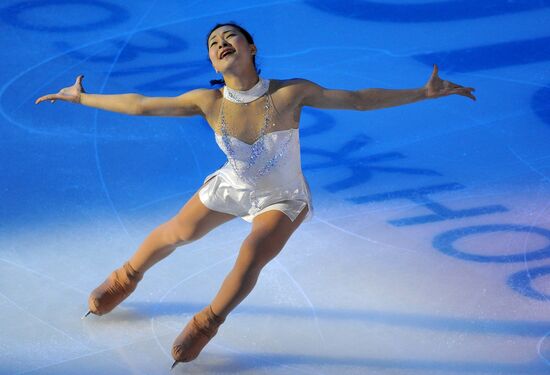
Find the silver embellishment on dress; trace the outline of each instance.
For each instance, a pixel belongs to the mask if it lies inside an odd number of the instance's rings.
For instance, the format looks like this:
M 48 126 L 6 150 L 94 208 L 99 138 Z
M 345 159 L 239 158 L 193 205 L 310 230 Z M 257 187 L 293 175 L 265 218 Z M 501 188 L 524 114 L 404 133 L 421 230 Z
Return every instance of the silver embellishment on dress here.
M 259 137 L 251 146 L 251 152 L 244 168 L 239 168 L 235 160 L 236 153 L 232 146 L 230 137 L 227 130 L 227 125 L 224 112 L 224 101 L 222 100 L 220 112 L 220 125 L 223 141 L 228 153 L 228 158 L 235 172 L 240 179 L 254 186 L 259 177 L 266 175 L 270 170 L 276 166 L 286 152 L 293 134 L 293 132 L 290 133 L 285 141 L 276 154 L 271 158 L 266 163 L 263 167 L 259 168 L 255 174 L 248 176 L 248 172 L 256 163 L 259 157 L 263 154 L 266 149 L 265 144 L 265 139 L 266 131 L 271 123 L 270 111 L 271 105 L 271 97 L 267 93 L 264 107 L 265 111 L 265 116 L 263 125 L 261 128 Z
M 230 101 L 236 103 L 248 103 L 253 101 L 259 98 L 264 95 L 267 91 L 269 87 L 269 80 L 259 77 L 259 81 L 251 89 L 243 91 L 237 90 L 231 88 L 226 85 L 223 89 L 223 96 Z

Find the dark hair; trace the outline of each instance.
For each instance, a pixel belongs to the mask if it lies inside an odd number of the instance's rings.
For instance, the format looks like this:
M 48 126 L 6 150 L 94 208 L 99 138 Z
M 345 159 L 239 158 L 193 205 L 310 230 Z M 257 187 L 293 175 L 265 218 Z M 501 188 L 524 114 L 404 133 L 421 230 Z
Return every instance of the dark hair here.
M 206 46 L 209 51 L 209 38 L 213 31 L 223 26 L 232 26 L 238 30 L 244 35 L 246 39 L 249 44 L 254 44 L 253 38 L 249 32 L 231 20 L 230 22 L 226 23 L 219 23 L 214 26 L 208 33 L 206 37 Z M 225 81 L 223 79 L 218 79 L 210 80 L 211 86 L 218 85 L 224 85 Z M 256 69 L 258 76 L 262 70 L 257 68 L 256 63 L 256 54 L 253 57 L 253 64 Z

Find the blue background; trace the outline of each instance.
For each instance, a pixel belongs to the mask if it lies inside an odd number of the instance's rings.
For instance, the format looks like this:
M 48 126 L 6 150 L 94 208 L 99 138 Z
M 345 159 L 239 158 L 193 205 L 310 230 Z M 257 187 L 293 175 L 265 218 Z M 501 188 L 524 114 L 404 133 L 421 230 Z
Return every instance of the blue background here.
M 258 48 L 258 65 L 265 79 L 306 78 L 332 89 L 419 88 L 427 82 L 435 62 L 442 78 L 476 89 L 476 103 L 460 95 L 368 112 L 304 108 L 300 130 L 303 171 L 311 186 L 316 216 L 293 235 L 282 254 L 266 268 L 256 289 L 238 308 L 198 360 L 174 371 L 204 373 L 314 373 L 439 374 L 472 373 L 541 374 L 549 372 L 549 279 L 550 117 L 550 1 L 395 0 L 377 1 L 113 1 L 6 1 L 0 5 L 0 38 L 2 65 L 0 72 L 0 349 L 0 373 L 167 373 L 171 343 L 191 315 L 208 303 L 229 270 L 250 225 L 240 220 L 231 221 L 154 267 L 134 295 L 108 316 L 80 321 L 90 291 L 135 251 L 148 232 L 177 213 L 206 177 L 226 161 L 204 119 L 129 116 L 61 102 L 34 105 L 35 98 L 69 85 L 82 73 L 86 92 L 112 94 L 135 92 L 150 96 L 175 96 L 217 78 L 206 54 L 205 35 L 217 22 L 236 21 L 251 32 Z

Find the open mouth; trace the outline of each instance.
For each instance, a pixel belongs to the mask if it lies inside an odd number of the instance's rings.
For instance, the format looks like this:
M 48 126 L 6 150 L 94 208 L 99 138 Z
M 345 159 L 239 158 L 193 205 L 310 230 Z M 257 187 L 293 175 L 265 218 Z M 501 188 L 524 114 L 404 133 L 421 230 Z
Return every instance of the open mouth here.
M 233 54 L 236 51 L 231 49 L 226 51 L 225 51 L 220 55 L 220 59 L 223 59 L 228 56 Z

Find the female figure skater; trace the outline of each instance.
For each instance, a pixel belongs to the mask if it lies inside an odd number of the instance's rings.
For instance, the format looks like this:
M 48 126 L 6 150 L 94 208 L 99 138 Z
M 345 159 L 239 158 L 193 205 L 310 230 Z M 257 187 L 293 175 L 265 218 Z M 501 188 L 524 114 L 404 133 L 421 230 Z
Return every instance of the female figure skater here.
M 108 313 L 133 292 L 146 271 L 177 248 L 200 238 L 216 227 L 238 216 L 252 223 L 251 231 L 242 244 L 236 262 L 212 302 L 191 319 L 172 345 L 173 364 L 194 360 L 217 331 L 228 315 L 252 290 L 263 267 L 279 253 L 291 235 L 304 220 L 311 219 L 313 211 L 310 191 L 301 169 L 298 126 L 302 107 L 309 106 L 319 108 L 369 110 L 401 105 L 427 99 L 456 94 L 475 99 L 472 93 L 473 89 L 440 79 L 436 65 L 428 81 L 422 88 L 398 90 L 372 88 L 355 91 L 326 89 L 306 79 L 270 80 L 260 77 L 255 62 L 257 49 L 250 34 L 243 28 L 233 23 L 216 25 L 207 35 L 207 49 L 213 68 L 223 75 L 222 89 L 196 89 L 175 97 L 146 97 L 138 94 L 102 95 L 85 93 L 82 84 L 83 76 L 77 77 L 75 84 L 54 94 L 42 96 L 35 102 L 62 100 L 101 109 L 133 115 L 182 116 L 202 115 L 214 131 L 216 142 L 228 158 L 225 165 L 205 178 L 204 183 L 175 216 L 152 231 L 129 260 L 111 274 L 89 297 L 89 313 L 100 315 Z

